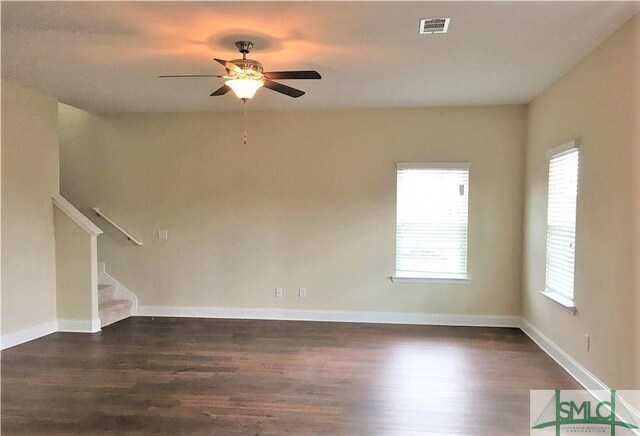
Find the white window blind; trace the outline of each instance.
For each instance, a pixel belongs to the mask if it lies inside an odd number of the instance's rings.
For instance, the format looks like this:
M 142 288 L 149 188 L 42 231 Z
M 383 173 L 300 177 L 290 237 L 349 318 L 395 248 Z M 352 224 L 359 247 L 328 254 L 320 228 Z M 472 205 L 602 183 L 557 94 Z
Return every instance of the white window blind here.
M 465 163 L 446 163 L 438 164 L 416 163 L 399 163 L 397 167 L 397 217 L 396 240 L 396 277 L 403 277 L 453 279 L 467 279 L 467 242 L 469 165 Z
M 572 142 L 569 147 L 565 146 L 555 151 L 551 150 L 549 164 L 548 199 L 547 228 L 546 268 L 546 279 L 545 292 L 573 301 L 574 292 L 575 248 L 577 192 L 579 157 L 579 151 Z

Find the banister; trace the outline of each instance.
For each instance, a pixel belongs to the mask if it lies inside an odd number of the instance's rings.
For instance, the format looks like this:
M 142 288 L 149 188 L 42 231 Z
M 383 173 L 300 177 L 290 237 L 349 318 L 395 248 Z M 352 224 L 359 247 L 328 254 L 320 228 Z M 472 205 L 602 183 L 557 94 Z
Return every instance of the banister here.
M 61 195 L 57 194 L 52 197 L 53 204 L 62 212 L 73 221 L 81 228 L 91 236 L 96 236 L 104 232 L 99 228 Z
M 107 216 L 97 207 L 93 207 L 92 209 L 97 215 L 102 218 L 122 233 L 124 234 L 127 239 L 136 245 L 141 246 L 143 245 L 142 241 L 138 240 Z

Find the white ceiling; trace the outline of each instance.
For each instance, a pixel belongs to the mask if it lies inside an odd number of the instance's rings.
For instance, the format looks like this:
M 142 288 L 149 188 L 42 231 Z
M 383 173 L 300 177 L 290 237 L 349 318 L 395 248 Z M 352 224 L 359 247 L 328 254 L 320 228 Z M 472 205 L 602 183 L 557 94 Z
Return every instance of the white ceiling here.
M 639 2 L 211 2 L 50 2 L 2 2 L 2 78 L 42 90 L 64 102 L 96 112 L 163 112 L 240 110 L 241 104 L 231 93 L 220 98 L 208 95 L 222 84 L 220 79 L 158 79 L 159 74 L 220 73 L 224 70 L 212 60 L 213 56 L 228 59 L 238 57 L 232 42 L 244 38 L 256 42 L 251 57 L 261 61 L 267 70 L 316 69 L 324 76 L 321 81 L 283 81 L 308 93 L 297 100 L 266 90 L 259 90 L 251 109 L 300 109 L 366 107 L 401 107 L 527 103 L 589 52 L 640 9 Z M 445 35 L 418 35 L 419 18 L 451 16 L 450 32 Z

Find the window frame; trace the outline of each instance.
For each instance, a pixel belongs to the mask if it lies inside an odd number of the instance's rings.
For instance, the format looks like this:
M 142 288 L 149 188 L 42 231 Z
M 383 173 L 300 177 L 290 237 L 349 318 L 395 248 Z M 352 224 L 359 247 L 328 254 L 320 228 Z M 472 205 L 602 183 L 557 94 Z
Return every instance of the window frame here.
M 578 211 L 578 203 L 580 195 L 580 161 L 581 157 L 580 140 L 577 138 L 552 148 L 548 150 L 546 154 L 547 162 L 547 202 L 545 220 L 545 262 L 544 288 L 540 293 L 548 299 L 558 305 L 572 314 L 575 314 L 577 310 L 575 301 L 576 297 L 576 286 L 575 279 L 576 275 L 575 271 L 576 265 L 577 251 L 574 251 L 573 268 L 573 288 L 572 299 L 556 292 L 551 291 L 547 289 L 548 265 L 548 249 L 549 227 L 548 223 L 549 209 L 549 189 L 551 160 L 575 149 L 578 154 L 578 162 L 576 186 L 576 199 L 575 214 L 574 237 L 573 241 L 574 247 L 577 247 Z
M 469 225 L 470 181 L 470 162 L 397 162 L 395 175 L 396 177 L 396 211 L 395 254 L 395 260 L 396 262 L 394 275 L 390 277 L 391 281 L 397 283 L 417 283 L 440 284 L 466 284 L 470 283 L 468 258 L 469 248 Z M 445 277 L 446 273 L 442 273 L 442 277 L 435 276 L 423 277 L 416 275 L 410 276 L 402 273 L 397 270 L 397 261 L 398 257 L 397 246 L 397 229 L 398 219 L 397 215 L 398 201 L 397 192 L 398 174 L 401 169 L 436 169 L 467 170 L 467 213 L 466 232 L 465 236 L 466 242 L 466 253 L 467 259 L 466 266 L 465 277 Z

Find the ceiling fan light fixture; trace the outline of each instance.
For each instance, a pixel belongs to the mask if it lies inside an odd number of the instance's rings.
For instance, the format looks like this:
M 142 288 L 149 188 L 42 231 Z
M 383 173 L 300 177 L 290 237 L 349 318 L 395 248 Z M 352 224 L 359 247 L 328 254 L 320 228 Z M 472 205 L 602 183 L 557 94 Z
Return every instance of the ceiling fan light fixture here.
M 225 84 L 231 88 L 239 99 L 250 99 L 254 96 L 258 89 L 262 87 L 264 84 L 262 80 L 251 78 L 238 78 L 234 79 L 226 80 Z

